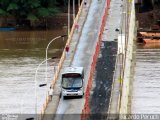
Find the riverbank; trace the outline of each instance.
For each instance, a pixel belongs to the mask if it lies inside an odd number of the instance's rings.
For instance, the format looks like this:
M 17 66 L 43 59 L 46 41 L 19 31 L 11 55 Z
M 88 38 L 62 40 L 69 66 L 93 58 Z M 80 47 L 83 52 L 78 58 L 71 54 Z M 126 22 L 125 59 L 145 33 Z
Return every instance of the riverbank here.
M 66 13 L 61 13 L 52 17 L 50 17 L 44 20 L 36 21 L 33 28 L 32 26 L 31 28 L 29 21 L 29 20 L 24 19 L 20 20 L 23 22 L 20 24 L 16 24 L 16 22 L 15 18 L 11 17 L 12 18 L 7 18 L 5 21 L 4 18 L 1 17 L 0 20 L 0 28 L 6 28 L 2 31 L 6 31 L 6 29 L 10 28 L 14 28 L 16 30 L 22 30 L 20 31 L 25 30 L 50 30 L 54 29 L 58 27 L 60 28 L 65 27 L 67 27 L 68 21 L 68 14 Z M 71 25 L 73 22 L 72 16 L 71 15 L 70 21 L 71 19 Z M 7 25 L 3 22 L 6 21 L 7 21 Z

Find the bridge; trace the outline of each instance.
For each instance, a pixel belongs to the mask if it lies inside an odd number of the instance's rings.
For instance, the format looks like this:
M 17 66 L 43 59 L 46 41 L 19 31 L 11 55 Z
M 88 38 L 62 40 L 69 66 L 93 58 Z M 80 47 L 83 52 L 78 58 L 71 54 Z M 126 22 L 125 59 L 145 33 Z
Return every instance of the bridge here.
M 87 0 L 87 4 L 85 5 L 83 0 L 80 7 L 74 22 L 71 30 L 66 44 L 69 45 L 70 51 L 67 57 L 64 51 L 59 62 L 58 67 L 54 76 L 52 83 L 54 87 L 54 91 L 51 103 L 47 97 L 42 110 L 40 118 L 44 120 L 51 120 L 55 119 L 58 120 L 67 119 L 72 120 L 79 119 L 84 120 L 90 117 L 96 117 L 91 115 L 97 113 L 95 112 L 99 112 L 100 116 L 107 119 L 118 119 L 120 114 L 126 114 L 131 113 L 131 86 L 133 77 L 134 55 L 134 45 L 136 34 L 135 11 L 134 4 L 134 0 L 123 0 L 125 1 L 117 0 Z M 81 99 L 69 99 L 65 100 L 60 96 L 61 90 L 61 84 L 60 75 L 62 71 L 65 66 L 80 66 L 84 67 L 85 73 L 84 77 L 85 85 L 85 96 Z M 79 26 L 78 31 L 74 26 L 78 24 Z

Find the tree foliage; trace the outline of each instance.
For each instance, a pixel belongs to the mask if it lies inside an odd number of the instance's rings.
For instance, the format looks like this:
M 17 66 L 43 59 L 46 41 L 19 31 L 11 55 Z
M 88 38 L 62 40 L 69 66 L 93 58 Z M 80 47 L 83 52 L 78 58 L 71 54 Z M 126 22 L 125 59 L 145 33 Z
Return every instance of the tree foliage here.
M 8 17 L 13 16 L 16 20 L 17 24 L 20 24 L 22 20 L 29 20 L 31 22 L 37 21 L 43 19 L 45 19 L 49 17 L 54 15 L 59 12 L 58 8 L 56 7 L 57 3 L 57 1 L 55 0 L 0 0 L 0 16 L 4 17 Z

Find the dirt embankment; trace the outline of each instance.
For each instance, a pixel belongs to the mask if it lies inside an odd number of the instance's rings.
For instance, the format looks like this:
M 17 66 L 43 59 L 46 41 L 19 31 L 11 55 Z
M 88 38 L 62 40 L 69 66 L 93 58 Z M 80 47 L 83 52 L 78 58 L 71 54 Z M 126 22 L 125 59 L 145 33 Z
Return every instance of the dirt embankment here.
M 137 18 L 138 22 L 139 20 L 139 27 L 142 28 L 146 28 L 150 29 L 151 26 L 155 24 L 160 24 L 158 22 L 160 19 L 160 9 L 156 9 L 158 10 L 154 10 L 147 12 L 142 13 L 138 13 L 136 14 Z

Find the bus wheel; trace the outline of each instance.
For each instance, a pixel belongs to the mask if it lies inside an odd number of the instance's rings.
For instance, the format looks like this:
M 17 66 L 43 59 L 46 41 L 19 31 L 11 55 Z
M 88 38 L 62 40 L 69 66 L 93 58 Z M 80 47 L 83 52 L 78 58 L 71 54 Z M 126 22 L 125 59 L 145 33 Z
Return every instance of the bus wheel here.
M 62 96 L 62 92 L 60 92 L 60 99 Z
M 66 96 L 63 96 L 63 99 L 66 99 Z
M 81 95 L 80 98 L 83 98 L 83 95 Z

